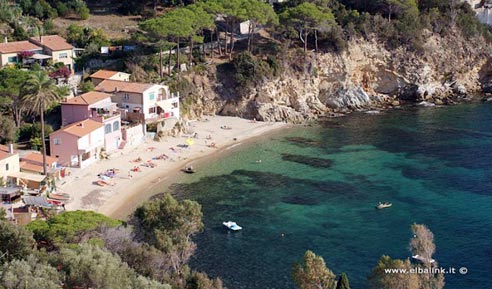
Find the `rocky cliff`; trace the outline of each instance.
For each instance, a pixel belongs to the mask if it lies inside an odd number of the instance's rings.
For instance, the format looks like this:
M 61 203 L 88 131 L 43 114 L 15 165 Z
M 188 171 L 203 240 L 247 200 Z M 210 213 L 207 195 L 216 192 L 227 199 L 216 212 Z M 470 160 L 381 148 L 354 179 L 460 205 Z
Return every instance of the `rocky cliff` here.
M 415 52 L 401 47 L 390 51 L 378 42 L 359 39 L 350 40 L 347 51 L 340 53 L 313 53 L 300 59 L 293 50 L 282 57 L 283 70 L 280 76 L 265 81 L 247 90 L 238 89 L 228 80 L 218 80 L 216 68 L 210 65 L 206 72 L 193 72 L 185 76 L 192 84 L 195 95 L 187 112 L 190 118 L 199 117 L 205 113 L 216 113 L 224 115 L 233 115 L 267 121 L 285 121 L 297 123 L 324 115 L 333 115 L 353 110 L 374 109 L 382 109 L 408 103 L 425 101 L 429 103 L 444 104 L 454 103 L 459 98 L 467 98 L 477 93 L 492 91 L 492 61 L 488 61 L 491 52 L 483 39 L 475 38 L 468 40 L 457 32 L 444 37 L 427 32 L 423 46 Z M 294 63 L 298 64 L 294 70 Z

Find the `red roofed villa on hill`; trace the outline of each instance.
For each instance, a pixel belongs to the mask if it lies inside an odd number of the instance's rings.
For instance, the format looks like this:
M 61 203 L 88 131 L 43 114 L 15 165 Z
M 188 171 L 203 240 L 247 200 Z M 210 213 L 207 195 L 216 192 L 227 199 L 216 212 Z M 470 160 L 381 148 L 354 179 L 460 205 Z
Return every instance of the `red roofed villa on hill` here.
M 15 65 L 20 62 L 27 63 L 32 63 L 37 62 L 42 65 L 44 65 L 48 59 L 52 59 L 53 63 L 63 63 L 73 74 L 74 68 L 74 63 L 73 59 L 74 55 L 74 47 L 66 41 L 63 37 L 56 35 L 46 35 L 48 36 L 32 37 L 27 40 L 23 41 L 8 42 L 0 43 L 0 68 L 9 65 Z M 28 59 L 21 59 L 21 55 L 25 54 L 23 57 Z

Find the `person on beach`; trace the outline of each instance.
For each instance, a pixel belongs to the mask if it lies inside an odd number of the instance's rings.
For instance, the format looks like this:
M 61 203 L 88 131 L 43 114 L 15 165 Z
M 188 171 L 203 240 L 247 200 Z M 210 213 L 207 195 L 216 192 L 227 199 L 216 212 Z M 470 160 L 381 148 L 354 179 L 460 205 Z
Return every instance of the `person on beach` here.
M 128 178 L 132 178 L 133 177 L 131 173 L 131 170 L 129 170 L 128 173 Z

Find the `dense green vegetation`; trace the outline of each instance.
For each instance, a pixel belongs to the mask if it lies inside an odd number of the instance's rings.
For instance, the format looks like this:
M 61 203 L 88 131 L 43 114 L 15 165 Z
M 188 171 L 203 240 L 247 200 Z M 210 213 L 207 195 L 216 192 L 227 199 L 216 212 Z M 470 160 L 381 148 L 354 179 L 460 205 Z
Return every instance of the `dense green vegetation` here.
M 199 204 L 191 201 L 178 201 L 169 195 L 165 195 L 160 199 L 150 201 L 138 208 L 128 224 L 94 212 L 82 211 L 65 212 L 52 217 L 46 221 L 35 221 L 24 227 L 14 225 L 0 218 L 0 288 L 84 288 L 119 289 L 123 288 L 134 289 L 224 289 L 220 279 L 209 279 L 206 274 L 190 270 L 186 263 L 196 247 L 190 238 L 203 228 L 201 220 L 202 214 Z
M 35 149 L 41 149 L 45 150 L 45 145 L 43 141 L 53 130 L 51 126 L 45 124 L 44 117 L 45 112 L 53 109 L 64 96 L 69 95 L 68 87 L 64 86 L 56 86 L 54 77 L 64 76 L 57 74 L 61 71 L 60 66 L 53 65 L 42 71 L 39 67 L 35 67 L 30 71 L 23 70 L 16 68 L 4 68 L 0 70 L 0 143 L 17 142 L 22 142 L 28 147 Z M 39 116 L 40 122 L 34 122 Z
M 163 62 L 167 63 L 169 76 L 173 67 L 180 71 L 181 63 L 206 62 L 207 51 L 198 49 L 197 44 L 216 42 L 218 55 L 227 55 L 231 60 L 237 44 L 232 39 L 239 23 L 249 20 L 248 31 L 255 32 L 259 28 L 265 28 L 271 38 L 260 37 L 254 33 L 248 33 L 238 52 L 246 50 L 254 55 L 271 53 L 264 50 L 265 40 L 269 45 L 281 43 L 281 47 L 302 47 L 305 53 L 310 49 L 320 52 L 340 52 L 346 49 L 348 40 L 355 37 L 360 37 L 385 43 L 389 48 L 403 46 L 418 52 L 422 50 L 424 31 L 429 31 L 443 35 L 452 34 L 461 29 L 468 38 L 482 35 L 492 40 L 490 30 L 487 26 L 480 24 L 468 3 L 460 1 L 434 0 L 376 0 L 372 1 L 350 0 L 292 0 L 270 6 L 266 0 L 158 0 L 146 1 L 128 0 L 122 1 L 108 1 L 106 9 L 113 12 L 119 6 L 124 12 L 145 15 L 140 25 L 144 33 L 137 31 L 128 35 L 130 40 L 148 46 L 128 58 L 154 51 L 160 52 L 159 60 L 144 69 L 149 74 L 157 72 L 159 77 L 163 78 Z M 23 39 L 30 36 L 55 32 L 52 20 L 57 17 L 87 18 L 91 1 L 73 0 L 19 0 L 17 6 L 6 0 L 0 0 L 0 21 L 7 23 L 12 28 L 5 31 L 10 39 Z M 85 55 L 92 55 L 102 45 L 110 45 L 109 40 L 101 29 L 85 27 L 74 24 L 67 31 L 69 41 L 86 50 Z M 165 61 L 162 52 L 189 45 L 187 60 L 183 60 L 179 52 L 175 55 L 168 54 Z M 141 68 L 146 60 L 138 59 L 137 63 Z M 213 51 L 209 50 L 209 56 L 213 56 Z M 262 43 L 258 44 L 260 38 Z
M 322 257 L 318 256 L 311 251 L 308 250 L 303 257 L 302 262 L 298 263 L 294 263 L 292 270 L 292 278 L 297 287 L 301 289 L 322 288 L 333 288 L 336 283 L 336 276 L 331 270 L 327 268 L 325 263 Z
M 140 28 L 129 33 L 126 39 L 109 39 L 101 29 L 73 24 L 63 33 L 71 43 L 86 50 L 77 60 L 78 67 L 82 67 L 92 58 L 116 60 L 112 66 L 133 71 L 134 79 L 141 81 L 175 80 L 173 74 L 181 72 L 182 64 L 205 63 L 208 57 L 225 56 L 231 60 L 246 50 L 263 62 L 267 56 L 276 63 L 284 61 L 290 48 L 302 48 L 305 54 L 315 51 L 319 53 L 330 52 L 340 53 L 346 50 L 350 39 L 359 38 L 378 41 L 390 48 L 403 47 L 417 53 L 423 52 L 423 44 L 430 32 L 444 36 L 453 35 L 461 30 L 466 37 L 483 36 L 487 39 L 492 39 L 490 28 L 480 23 L 468 3 L 460 1 L 432 0 L 377 0 L 371 1 L 349 0 L 290 0 L 270 6 L 266 0 L 154 0 L 142 1 L 130 0 L 122 1 L 109 0 L 103 10 L 114 11 L 119 7 L 129 13 L 143 15 Z M 5 31 L 10 39 L 24 39 L 29 36 L 55 32 L 52 20 L 57 17 L 85 17 L 88 8 L 95 5 L 94 1 L 70 0 L 21 0 L 17 6 L 5 0 L 0 0 L 0 20 L 8 24 L 13 29 Z M 100 47 L 112 44 L 120 45 L 125 43 L 138 44 L 139 49 L 131 52 L 119 52 L 102 58 L 98 52 Z M 248 32 L 241 41 L 232 41 L 240 23 L 247 20 Z M 214 44 L 214 49 L 200 47 L 202 43 Z M 253 33 L 262 28 L 263 33 Z M 189 47 L 184 52 L 178 48 Z M 270 73 L 267 77 L 275 76 Z

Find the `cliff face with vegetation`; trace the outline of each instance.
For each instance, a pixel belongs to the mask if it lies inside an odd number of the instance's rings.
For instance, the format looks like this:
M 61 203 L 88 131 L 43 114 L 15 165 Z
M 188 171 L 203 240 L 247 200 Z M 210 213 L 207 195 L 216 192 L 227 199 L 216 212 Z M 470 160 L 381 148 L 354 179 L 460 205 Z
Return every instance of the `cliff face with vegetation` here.
M 241 86 L 220 74 L 231 76 L 235 69 L 225 69 L 222 73 L 220 67 L 210 66 L 204 71 L 191 73 L 185 77 L 191 82 L 193 89 L 193 105 L 189 106 L 188 114 L 190 118 L 198 117 L 205 113 L 216 113 L 224 115 L 232 115 L 268 121 L 286 121 L 296 123 L 326 115 L 334 115 L 354 110 L 380 109 L 424 101 L 437 104 L 451 104 L 462 98 L 469 98 L 485 89 L 491 89 L 488 84 L 492 69 L 491 64 L 487 62 L 490 51 L 486 46 L 486 42 L 479 38 L 467 39 L 457 31 L 444 37 L 428 32 L 422 47 L 417 51 L 411 51 L 402 47 L 389 50 L 375 40 L 353 39 L 349 41 L 347 50 L 342 53 L 312 53 L 305 57 L 302 53 L 291 50 L 280 58 L 281 71 L 278 76 L 260 80 L 247 87 Z

